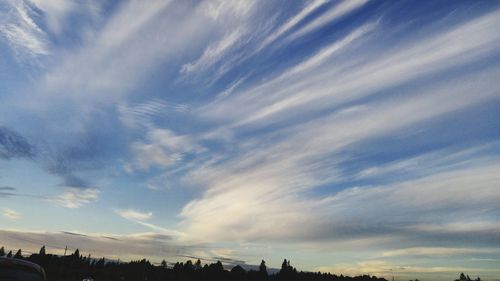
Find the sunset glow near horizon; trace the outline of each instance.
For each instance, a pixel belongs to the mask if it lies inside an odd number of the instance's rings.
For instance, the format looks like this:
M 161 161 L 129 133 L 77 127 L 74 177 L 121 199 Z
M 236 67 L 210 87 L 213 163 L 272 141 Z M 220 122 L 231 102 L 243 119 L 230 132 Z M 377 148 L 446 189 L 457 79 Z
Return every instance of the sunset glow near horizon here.
M 461 271 L 484 280 L 500 280 L 500 1 L 382 1 L 376 0 L 242 1 L 114 1 L 0 0 L 0 244 L 11 250 L 37 251 L 44 244 L 52 254 L 79 248 L 82 254 L 124 260 L 147 258 L 157 262 L 201 258 L 204 262 L 223 261 L 225 265 L 258 265 L 263 258 L 271 268 L 278 268 L 285 257 L 299 270 L 329 272 L 346 275 L 369 274 L 400 280 L 454 280 Z

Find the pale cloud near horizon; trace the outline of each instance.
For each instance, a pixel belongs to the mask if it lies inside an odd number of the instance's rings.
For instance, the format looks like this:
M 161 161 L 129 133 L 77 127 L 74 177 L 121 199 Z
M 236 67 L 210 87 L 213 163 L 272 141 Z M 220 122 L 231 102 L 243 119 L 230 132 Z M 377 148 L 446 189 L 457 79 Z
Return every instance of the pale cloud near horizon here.
M 88 188 L 68 187 L 64 192 L 52 200 L 54 202 L 59 205 L 63 207 L 72 209 L 81 207 L 83 205 L 96 201 L 99 197 L 100 190 L 95 188 Z
M 11 220 L 16 220 L 20 218 L 21 216 L 21 214 L 17 212 L 16 211 L 9 208 L 4 208 L 3 211 L 3 216 L 8 219 Z
M 135 220 L 142 221 L 150 219 L 153 215 L 153 213 L 151 212 L 142 212 L 130 209 L 126 209 L 128 210 L 117 210 L 116 213 L 125 218 L 131 220 Z
M 498 249 L 494 249 L 488 248 L 484 249 L 480 248 L 456 248 L 434 247 L 416 247 L 412 248 L 407 248 L 387 251 L 382 254 L 383 257 L 406 256 L 426 256 L 430 257 L 441 256 L 451 256 L 456 255 L 475 254 L 490 253 L 494 253 L 498 251 Z
M 42 232 L 7 230 L 1 230 L 0 234 L 3 244 L 6 248 L 22 248 L 23 250 L 35 252 L 43 245 L 47 246 L 47 251 L 51 253 L 60 254 L 64 253 L 65 246 L 68 246 L 69 251 L 73 251 L 77 249 L 84 255 L 90 254 L 94 257 L 105 257 L 111 259 L 131 260 L 136 259 L 141 259 L 145 256 L 153 257 L 155 262 L 160 262 L 162 258 L 178 259 L 180 254 L 190 254 L 189 250 L 184 253 L 180 252 L 178 246 L 172 241 L 171 237 L 151 232 L 138 233 L 126 235 L 106 234 L 90 234 L 75 232 Z M 196 248 L 196 246 L 183 245 L 186 249 L 190 247 Z

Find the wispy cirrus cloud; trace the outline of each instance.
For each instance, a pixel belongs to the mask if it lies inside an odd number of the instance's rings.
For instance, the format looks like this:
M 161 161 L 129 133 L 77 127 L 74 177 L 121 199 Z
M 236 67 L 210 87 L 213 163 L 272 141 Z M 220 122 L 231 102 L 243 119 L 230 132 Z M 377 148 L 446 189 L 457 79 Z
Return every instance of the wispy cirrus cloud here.
M 222 59 L 225 52 L 238 42 L 244 34 L 244 32 L 240 30 L 236 30 L 223 37 L 221 41 L 216 43 L 216 45 L 208 47 L 204 52 L 200 58 L 194 62 L 183 65 L 181 69 L 181 73 L 188 74 L 199 71 L 204 70 L 210 67 L 221 59 Z
M 69 1 L 53 0 L 44 1 L 36 0 L 30 0 L 31 4 L 32 3 L 43 12 L 47 20 L 48 25 L 53 33 L 60 33 L 62 30 L 62 23 L 71 10 L 75 9 L 77 5 L 73 2 Z
M 294 40 L 299 37 L 303 36 L 308 33 L 316 29 L 320 28 L 341 18 L 361 7 L 369 1 L 367 0 L 355 0 L 351 1 L 341 1 L 331 8 L 316 18 L 312 20 L 299 29 L 288 36 L 285 40 Z
M 405 98 L 390 96 L 372 102 L 344 105 L 347 101 L 359 100 L 382 89 L 389 89 L 405 82 L 421 79 L 423 69 L 435 65 L 431 72 L 457 67 L 492 55 L 499 39 L 493 32 L 498 12 L 494 12 L 448 30 L 443 30 L 422 41 L 415 41 L 411 48 L 387 55 L 364 64 L 346 64 L 345 71 L 341 66 L 330 71 L 317 63 L 308 63 L 298 82 L 277 79 L 232 95 L 228 98 L 211 104 L 200 111 L 202 116 L 229 123 L 229 130 L 249 132 L 255 127 L 268 126 L 274 122 L 287 120 L 287 126 L 241 144 L 238 156 L 227 161 L 192 169 L 185 177 L 208 189 L 202 196 L 186 205 L 181 214 L 184 219 L 182 225 L 191 233 L 207 233 L 206 237 L 224 237 L 229 240 L 242 241 L 264 239 L 314 239 L 303 231 L 323 224 L 326 237 L 336 237 L 330 230 L 336 227 L 331 218 L 348 217 L 348 213 L 336 214 L 335 196 L 329 199 L 311 198 L 305 195 L 319 186 L 331 185 L 333 190 L 342 180 L 343 157 L 337 157 L 348 147 L 365 140 L 388 137 L 403 128 L 410 128 L 420 123 L 441 118 L 453 112 L 495 99 L 499 94 L 494 86 L 498 69 L 494 67 L 472 75 L 460 74 L 441 82 L 434 82 L 418 89 L 405 89 Z M 379 207 L 394 204 L 400 208 L 411 199 L 420 198 L 412 188 L 404 188 L 405 184 L 386 188 L 367 188 L 347 190 L 339 196 L 350 194 L 344 206 L 365 205 L 386 192 L 398 194 L 394 202 L 382 202 L 369 213 L 384 216 L 376 211 Z M 443 178 L 436 177 L 436 184 L 427 181 L 407 183 L 410 185 L 420 185 L 419 192 L 430 194 L 439 188 L 445 197 L 436 198 L 426 206 L 448 206 L 445 200 L 449 200 L 450 207 L 464 198 L 449 198 L 446 186 L 462 185 L 460 194 L 469 196 L 468 185 L 451 180 L 459 174 L 443 174 Z M 477 197 L 476 202 L 496 200 L 490 185 L 498 179 L 490 172 L 496 168 L 494 162 L 491 167 L 465 173 L 469 178 L 460 177 L 463 183 L 475 184 L 485 189 L 486 197 Z M 364 233 L 370 235 L 386 234 L 396 230 L 368 226 L 363 232 L 357 224 L 350 231 L 346 221 L 338 221 L 344 234 Z M 327 106 L 340 106 L 338 110 L 313 117 L 307 122 L 297 120 L 297 124 L 289 125 L 298 112 L 317 112 Z M 327 214 L 333 212 L 329 219 L 318 218 L 315 214 Z M 473 175 L 484 173 L 484 185 Z M 465 34 L 476 37 L 477 41 L 469 42 Z M 238 217 L 254 218 L 242 223 Z M 367 32 L 361 32 L 350 38 L 362 37 Z M 234 232 L 220 232 L 219 229 L 234 229 Z M 227 213 L 236 214 L 233 219 L 225 217 Z M 406 190 L 413 195 L 400 197 Z M 448 42 L 463 42 L 453 47 Z M 357 221 L 363 218 L 355 216 L 352 220 Z M 418 60 L 404 59 L 418 56 Z M 317 83 L 331 77 L 326 83 Z M 346 206 L 348 212 L 357 212 Z M 321 237 L 319 228 L 315 233 Z M 406 74 L 397 76 L 396 72 Z
M 264 48 L 273 42 L 281 36 L 289 31 L 320 7 L 325 4 L 329 2 L 328 0 L 315 0 L 311 1 L 296 14 L 285 22 L 284 24 L 280 26 L 264 39 L 261 43 L 256 50 L 258 51 L 263 48 Z
M 494 31 L 498 16 L 498 12 L 492 12 L 484 16 L 456 27 L 448 31 L 444 31 L 416 42 L 411 42 L 411 46 L 402 46 L 398 52 L 372 58 L 369 53 L 365 59 L 367 63 L 359 63 L 359 58 L 354 57 L 350 60 L 341 59 L 335 68 L 311 68 L 307 76 L 301 72 L 301 79 L 277 79 L 247 90 L 241 93 L 236 93 L 226 100 L 212 104 L 204 108 L 203 114 L 208 117 L 220 119 L 229 119 L 236 126 L 258 124 L 258 120 L 266 119 L 265 124 L 272 123 L 273 119 L 291 118 L 291 113 L 296 114 L 297 110 L 305 113 L 324 109 L 328 107 L 335 107 L 347 102 L 365 97 L 418 78 L 425 74 L 434 73 L 476 61 L 494 53 L 494 46 L 498 45 L 500 40 Z M 230 110 L 237 107 L 237 103 L 247 103 L 246 107 L 237 111 Z M 356 32 L 352 32 L 345 40 L 346 43 L 352 41 L 347 39 L 355 36 Z M 308 61 L 320 60 L 321 52 Z M 339 42 L 334 42 L 330 50 L 336 50 L 335 46 Z M 469 41 L 465 38 L 476 38 Z M 307 94 L 314 91 L 315 95 Z
M 161 233 L 165 235 L 169 235 L 173 238 L 177 239 L 186 238 L 184 233 L 180 231 L 175 230 L 166 228 L 149 222 L 149 220 L 153 218 L 153 212 L 142 212 L 137 210 L 131 209 L 125 209 L 123 210 L 115 210 L 114 212 L 123 218 L 133 222 L 144 226 L 154 231 Z
M 20 61 L 25 62 L 42 55 L 49 55 L 49 51 L 47 35 L 35 20 L 34 18 L 38 16 L 36 12 L 28 2 L 22 1 L 8 1 L 4 4 L 6 9 L 2 9 L 0 15 L 2 15 L 2 20 L 0 20 L 0 34 L 7 43 L 11 46 L 12 50 Z

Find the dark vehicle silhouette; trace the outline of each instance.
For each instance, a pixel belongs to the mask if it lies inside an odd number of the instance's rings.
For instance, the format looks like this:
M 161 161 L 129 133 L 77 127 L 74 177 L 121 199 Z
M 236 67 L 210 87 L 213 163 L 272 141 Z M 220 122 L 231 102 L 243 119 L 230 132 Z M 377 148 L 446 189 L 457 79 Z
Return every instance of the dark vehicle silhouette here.
M 36 264 L 31 262 L 13 258 L 6 258 L 0 257 L 0 281 L 46 281 L 46 277 L 43 268 Z

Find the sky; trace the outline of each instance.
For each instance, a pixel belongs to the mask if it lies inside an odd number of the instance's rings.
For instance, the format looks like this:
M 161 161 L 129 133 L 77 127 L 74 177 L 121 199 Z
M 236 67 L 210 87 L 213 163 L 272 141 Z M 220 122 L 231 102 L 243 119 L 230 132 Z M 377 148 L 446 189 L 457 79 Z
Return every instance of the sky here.
M 343 274 L 373 274 L 399 280 L 454 280 L 462 271 L 485 280 L 500 280 L 500 31 L 500 1 L 492 1 L 269 0 L 139 1 L 0 0 L 0 242 L 8 249 L 24 248 L 26 255 L 46 244 L 48 252 L 62 253 L 65 247 L 98 257 L 127 260 L 145 257 L 155 262 L 201 258 L 205 263 L 221 259 L 228 267 L 238 263 L 250 267 L 265 259 L 269 267 L 279 267 L 285 257 L 298 269 Z

